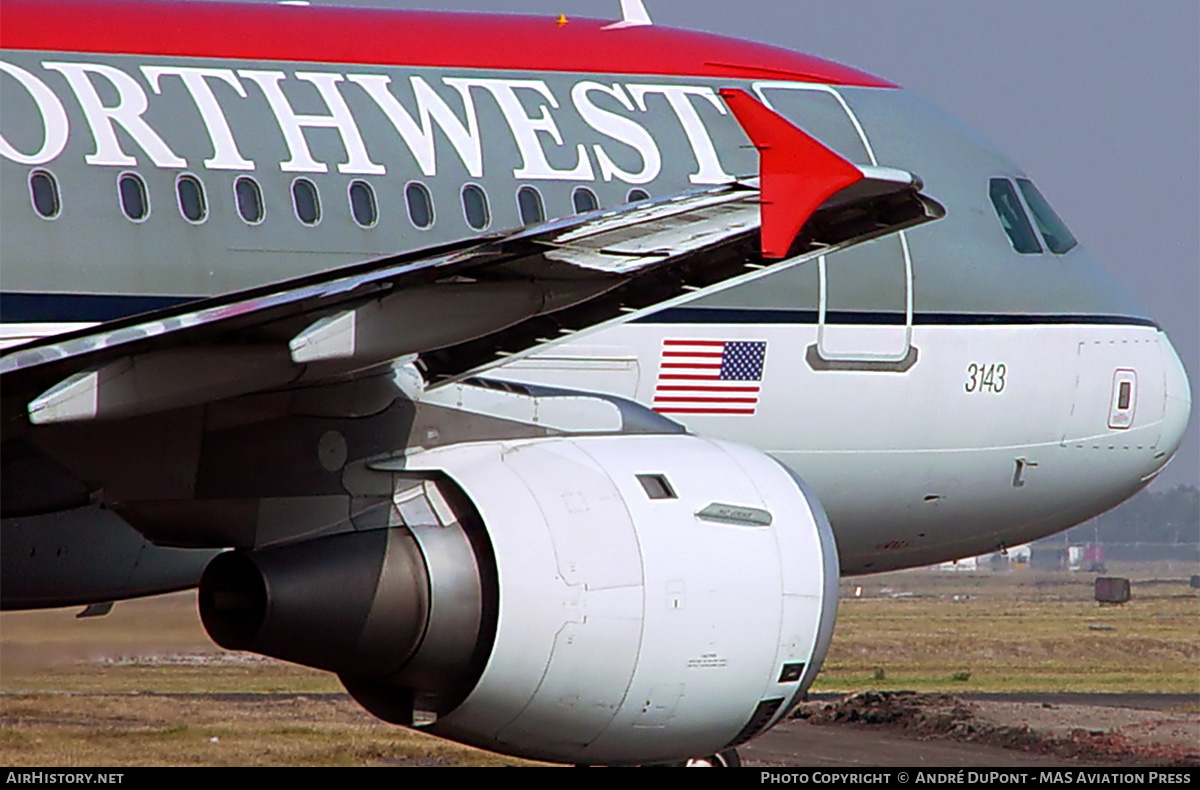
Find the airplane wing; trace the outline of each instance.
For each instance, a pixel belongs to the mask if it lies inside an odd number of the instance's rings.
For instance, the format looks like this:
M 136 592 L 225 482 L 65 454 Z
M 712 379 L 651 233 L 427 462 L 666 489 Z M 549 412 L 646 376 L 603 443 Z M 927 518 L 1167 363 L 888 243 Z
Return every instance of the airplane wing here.
M 761 206 L 774 178 L 764 170 L 761 191 L 756 180 L 555 220 L 502 236 L 374 261 L 322 274 L 195 302 L 16 347 L 0 358 L 6 436 L 26 420 L 35 425 L 148 414 L 262 391 L 344 378 L 413 354 L 428 387 L 461 380 L 522 355 L 537 352 L 576 333 L 627 320 L 763 274 L 771 268 L 796 265 L 834 246 L 846 246 L 939 217 L 940 206 L 920 193 L 921 181 L 908 172 L 881 168 L 856 168 L 822 147 L 818 155 L 835 159 L 841 171 L 854 167 L 856 177 L 849 187 L 818 180 L 825 193 L 797 225 L 792 243 L 783 245 L 772 228 L 776 261 L 758 249 L 767 234 L 761 222 L 780 206 Z

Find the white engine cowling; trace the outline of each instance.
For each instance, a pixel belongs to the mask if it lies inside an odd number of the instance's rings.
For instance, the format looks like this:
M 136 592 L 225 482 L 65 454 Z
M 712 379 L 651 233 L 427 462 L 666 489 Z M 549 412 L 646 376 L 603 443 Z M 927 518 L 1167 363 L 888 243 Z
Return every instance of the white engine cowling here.
M 499 752 L 558 762 L 601 764 L 655 763 L 714 754 L 749 739 L 781 718 L 818 672 L 831 637 L 837 602 L 838 564 L 833 536 L 820 505 L 785 467 L 757 450 L 731 443 L 678 434 L 565 437 L 458 444 L 379 464 L 348 483 L 381 499 L 385 512 L 356 530 L 259 550 L 227 552 L 214 559 L 200 581 L 200 614 L 212 638 L 227 648 L 259 652 L 336 672 L 352 695 L 380 718 Z
M 819 503 L 787 469 L 759 451 L 744 446 L 687 435 L 668 436 L 603 436 L 473 444 L 410 456 L 406 469 L 441 469 L 460 485 L 480 512 L 494 550 L 500 593 L 494 645 L 480 679 L 463 703 L 428 728 L 436 734 L 489 749 L 540 759 L 580 763 L 645 763 L 713 753 L 753 737 L 780 718 L 817 674 L 831 636 L 837 602 L 837 558 L 833 536 Z

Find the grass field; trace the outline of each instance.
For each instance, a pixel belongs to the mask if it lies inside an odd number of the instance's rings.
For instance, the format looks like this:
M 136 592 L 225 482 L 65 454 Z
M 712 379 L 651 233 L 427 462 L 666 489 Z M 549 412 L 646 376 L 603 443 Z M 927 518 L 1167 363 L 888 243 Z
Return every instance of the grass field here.
M 193 594 L 119 604 L 107 617 L 76 621 L 73 610 L 0 614 L 0 761 L 7 765 L 498 765 L 520 761 L 454 745 L 376 721 L 345 697 L 334 676 L 277 661 L 219 651 L 206 639 L 195 612 Z M 1134 579 L 1133 600 L 1123 606 L 1102 606 L 1092 601 L 1092 577 L 1084 574 L 978 573 L 935 574 L 921 570 L 844 581 L 834 642 L 814 690 L 908 689 L 946 692 L 1059 691 L 1200 693 L 1200 597 L 1178 576 L 1173 580 Z
M 984 572 L 939 574 L 917 571 L 869 577 L 844 583 L 835 638 L 814 690 L 853 691 L 869 688 L 961 692 L 1128 692 L 1200 694 L 1200 596 L 1188 587 L 1186 577 L 1173 580 L 1133 579 L 1132 601 L 1120 606 L 1098 604 L 1092 598 L 1094 576 L 1083 574 L 1038 575 L 1021 571 L 999 574 Z M 854 588 L 862 587 L 862 597 L 854 597 Z

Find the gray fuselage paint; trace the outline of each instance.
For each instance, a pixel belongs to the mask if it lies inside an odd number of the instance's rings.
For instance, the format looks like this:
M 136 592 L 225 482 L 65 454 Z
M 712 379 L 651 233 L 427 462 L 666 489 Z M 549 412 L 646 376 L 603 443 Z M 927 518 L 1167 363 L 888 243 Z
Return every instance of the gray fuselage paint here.
M 540 191 L 548 218 L 572 213 L 572 191 L 582 185 L 594 190 L 602 207 L 624 203 L 631 188 L 662 196 L 756 172 L 756 155 L 715 91 L 737 81 L 654 76 L 507 72 L 24 52 L 7 52 L 0 131 L 7 145 L 30 158 L 49 142 L 53 111 L 39 105 L 31 79 L 48 89 L 67 120 L 66 143 L 55 156 L 36 164 L 0 158 L 3 293 L 202 297 L 519 226 L 517 190 L 528 185 Z M 987 197 L 988 177 L 1023 175 L 1015 165 L 959 122 L 901 90 L 747 83 L 784 115 L 857 163 L 872 164 L 835 93 L 857 118 L 879 165 L 904 168 L 923 177 L 927 193 L 951 209 L 943 221 L 909 232 L 915 313 L 1104 315 L 1146 318 L 1144 312 L 1085 251 L 1078 247 L 1065 255 L 1018 255 L 1006 239 Z M 830 257 L 829 310 L 859 314 L 903 314 L 905 281 L 901 249 L 893 237 Z M 696 307 L 816 311 L 819 302 L 816 267 L 808 264 L 694 301 Z M 151 214 L 144 222 L 130 222 L 121 212 L 116 181 L 123 172 L 137 172 L 146 182 Z M 58 184 L 62 209 L 53 220 L 37 216 L 24 183 L 33 169 L 51 172 Z M 209 213 L 202 223 L 187 222 L 177 206 L 176 179 L 186 172 L 204 185 Z M 261 185 L 266 217 L 252 226 L 237 216 L 233 184 L 238 177 L 252 177 Z M 405 209 L 405 187 L 414 180 L 425 184 L 432 196 L 435 220 L 429 229 L 414 228 Z M 299 177 L 316 184 L 322 204 L 320 222 L 302 225 L 292 208 L 291 185 Z M 372 185 L 379 217 L 373 227 L 359 227 L 351 215 L 347 190 L 358 179 Z M 491 223 L 480 232 L 469 226 L 460 193 L 467 183 L 481 185 L 488 197 Z M 337 126 L 339 97 L 351 119 Z M 287 140 L 287 126 L 300 129 L 301 142 Z

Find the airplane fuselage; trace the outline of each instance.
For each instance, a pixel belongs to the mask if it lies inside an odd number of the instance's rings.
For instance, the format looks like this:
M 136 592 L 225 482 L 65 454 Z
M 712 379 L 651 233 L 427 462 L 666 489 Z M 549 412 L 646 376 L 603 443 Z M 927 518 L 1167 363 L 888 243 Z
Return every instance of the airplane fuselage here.
M 174 33 L 118 4 L 125 37 L 37 29 L 35 5 L 6 7 L 0 123 L 0 251 L 4 339 L 10 344 L 70 328 L 402 252 L 493 234 L 552 218 L 728 182 L 757 174 L 757 155 L 716 91 L 740 86 L 854 163 L 916 172 L 948 213 L 936 222 L 682 301 L 628 324 L 596 332 L 495 371 L 493 377 L 623 395 L 650 405 L 699 433 L 744 442 L 771 453 L 805 479 L 830 516 L 844 574 L 915 566 L 1011 546 L 1069 527 L 1124 500 L 1154 477 L 1177 448 L 1190 408 L 1183 369 L 1164 334 L 1087 252 L 1050 225 L 1023 171 L 960 123 L 883 80 L 812 59 L 701 36 L 655 39 L 648 30 L 603 30 L 594 22 L 504 22 L 547 48 L 471 50 L 492 23 L 482 18 L 379 13 L 365 23 L 390 43 L 290 45 L 286 33 L 219 43 L 220 11 L 175 7 L 188 33 Z M 670 378 L 671 365 L 704 364 L 703 356 L 671 355 L 690 341 L 761 348 L 760 366 L 737 395 Z M 339 11 L 271 8 L 236 12 L 317 29 Z M 719 43 L 742 63 L 668 55 Z M 420 40 L 456 41 L 433 56 Z

